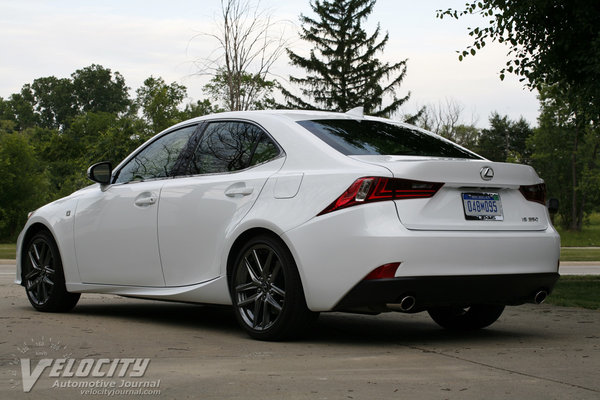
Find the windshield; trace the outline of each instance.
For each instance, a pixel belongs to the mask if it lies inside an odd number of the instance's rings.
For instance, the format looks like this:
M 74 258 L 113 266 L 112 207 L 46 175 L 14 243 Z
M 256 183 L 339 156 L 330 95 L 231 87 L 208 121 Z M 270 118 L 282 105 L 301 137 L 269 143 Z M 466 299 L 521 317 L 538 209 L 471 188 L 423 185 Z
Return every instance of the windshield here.
M 316 120 L 298 121 L 298 123 L 333 148 L 346 155 L 381 155 L 420 156 L 450 158 L 483 159 L 479 156 L 459 147 L 450 142 L 446 141 L 420 130 L 398 125 L 377 121 L 341 119 L 330 119 L 326 120 Z

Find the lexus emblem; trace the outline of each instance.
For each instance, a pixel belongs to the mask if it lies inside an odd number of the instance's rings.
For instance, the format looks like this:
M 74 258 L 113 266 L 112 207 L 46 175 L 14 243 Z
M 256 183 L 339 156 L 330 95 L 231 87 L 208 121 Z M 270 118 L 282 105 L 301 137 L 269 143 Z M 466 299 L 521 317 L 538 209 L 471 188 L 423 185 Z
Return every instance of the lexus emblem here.
M 494 172 L 492 168 L 490 167 L 482 167 L 480 171 L 480 175 L 483 180 L 488 181 L 492 180 L 494 176 Z

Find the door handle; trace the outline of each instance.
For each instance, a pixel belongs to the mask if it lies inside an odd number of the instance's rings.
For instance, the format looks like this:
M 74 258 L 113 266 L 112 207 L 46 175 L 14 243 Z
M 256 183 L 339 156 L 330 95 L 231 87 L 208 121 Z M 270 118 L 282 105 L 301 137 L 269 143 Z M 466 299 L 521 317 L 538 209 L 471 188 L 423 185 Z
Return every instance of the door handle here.
M 241 183 L 243 184 L 236 184 L 232 185 L 228 188 L 225 191 L 225 195 L 229 197 L 247 196 L 253 193 L 253 187 L 248 187 L 244 185 L 246 184 Z
M 141 206 L 141 207 L 155 204 L 157 200 L 157 197 L 153 195 L 149 195 L 149 196 L 140 197 L 136 198 L 135 202 L 133 203 L 137 206 Z

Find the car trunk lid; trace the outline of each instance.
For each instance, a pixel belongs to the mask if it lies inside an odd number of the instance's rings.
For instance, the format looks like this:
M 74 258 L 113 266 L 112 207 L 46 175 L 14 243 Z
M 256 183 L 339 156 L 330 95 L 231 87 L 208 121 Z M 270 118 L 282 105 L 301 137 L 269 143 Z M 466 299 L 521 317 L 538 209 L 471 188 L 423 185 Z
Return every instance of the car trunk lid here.
M 395 178 L 431 182 L 439 182 L 444 184 L 433 197 L 425 199 L 409 199 L 395 200 L 399 219 L 406 228 L 413 230 L 503 230 L 534 231 L 545 230 L 548 226 L 548 216 L 546 206 L 526 199 L 519 189 L 544 183 L 532 168 L 524 165 L 492 162 L 485 160 L 450 159 L 403 156 L 350 156 L 354 159 L 384 167 L 391 171 Z

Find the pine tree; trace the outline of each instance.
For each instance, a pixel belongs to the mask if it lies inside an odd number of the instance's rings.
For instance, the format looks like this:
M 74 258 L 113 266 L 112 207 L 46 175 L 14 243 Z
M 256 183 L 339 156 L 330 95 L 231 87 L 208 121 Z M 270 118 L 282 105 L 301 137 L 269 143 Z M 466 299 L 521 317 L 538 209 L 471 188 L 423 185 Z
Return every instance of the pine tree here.
M 301 39 L 311 43 L 313 47 L 308 57 L 304 57 L 288 49 L 287 51 L 292 65 L 303 68 L 308 74 L 302 78 L 290 76 L 290 82 L 299 86 L 302 96 L 297 96 L 283 88 L 289 108 L 321 109 L 345 112 L 354 107 L 363 106 L 365 113 L 380 116 L 390 116 L 409 98 L 410 92 L 405 96 L 398 99 L 396 92 L 406 74 L 406 59 L 394 64 L 384 63 L 376 56 L 384 50 L 389 37 L 388 33 L 379 41 L 380 26 L 369 36 L 361 24 L 373 10 L 376 0 L 311 0 L 310 5 L 319 18 L 313 19 L 301 14 Z M 391 99 L 391 103 L 383 107 L 384 99 Z

